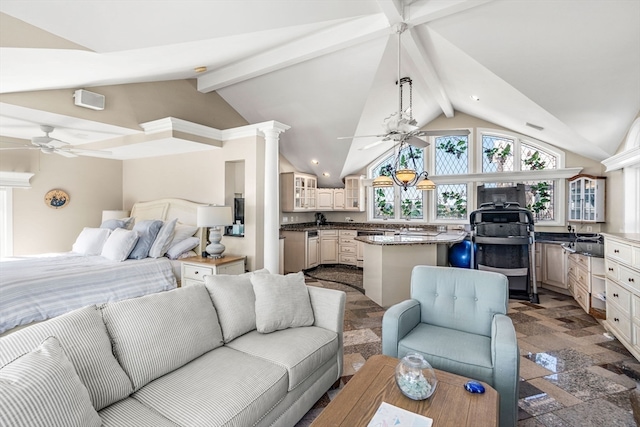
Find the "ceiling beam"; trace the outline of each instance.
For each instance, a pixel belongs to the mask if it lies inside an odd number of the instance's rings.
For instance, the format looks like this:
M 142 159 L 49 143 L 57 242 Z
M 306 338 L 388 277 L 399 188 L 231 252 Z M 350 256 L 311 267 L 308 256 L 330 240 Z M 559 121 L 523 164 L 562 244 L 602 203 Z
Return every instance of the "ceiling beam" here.
M 390 30 L 388 23 L 382 14 L 358 18 L 330 27 L 261 53 L 202 75 L 197 80 L 198 91 L 205 93 L 213 91 L 259 76 L 334 52 L 358 45 L 382 36 L 388 36 Z
M 416 78 L 421 79 L 425 86 L 430 89 L 435 100 L 442 110 L 446 117 L 450 118 L 454 116 L 454 111 L 453 106 L 449 98 L 432 62 L 421 44 L 414 28 L 411 28 L 404 32 L 407 34 L 402 39 L 402 43 L 409 56 L 420 72 L 418 74 Z

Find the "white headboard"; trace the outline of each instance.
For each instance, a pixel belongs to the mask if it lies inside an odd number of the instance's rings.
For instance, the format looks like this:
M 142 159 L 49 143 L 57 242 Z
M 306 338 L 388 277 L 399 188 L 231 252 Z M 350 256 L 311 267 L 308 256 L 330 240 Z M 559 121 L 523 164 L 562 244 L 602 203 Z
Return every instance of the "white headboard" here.
M 136 221 L 145 220 L 170 220 L 177 218 L 179 223 L 195 226 L 197 225 L 197 207 L 206 205 L 207 204 L 192 202 L 187 200 L 171 198 L 165 198 L 152 201 L 142 202 L 138 202 L 134 204 L 131 211 L 131 215 Z M 196 235 L 200 240 L 200 245 L 193 250 L 200 255 L 206 246 L 206 234 L 204 228 L 199 228 Z

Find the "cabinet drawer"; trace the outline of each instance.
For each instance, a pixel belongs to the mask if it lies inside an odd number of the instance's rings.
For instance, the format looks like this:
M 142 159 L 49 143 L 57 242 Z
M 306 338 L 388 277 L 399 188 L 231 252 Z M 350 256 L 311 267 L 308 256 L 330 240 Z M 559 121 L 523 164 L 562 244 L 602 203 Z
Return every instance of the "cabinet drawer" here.
M 591 257 L 579 254 L 574 254 L 570 257 L 574 258 L 577 264 L 583 266 L 588 271 L 592 270 L 591 269 Z
M 624 266 L 619 266 L 619 277 L 618 281 L 630 287 L 639 292 L 640 292 L 640 273 L 639 273 Z
M 589 293 L 586 288 L 578 284 L 574 287 L 574 298 L 587 313 L 589 312 L 589 307 L 590 303 L 589 298 Z
M 606 262 L 605 270 L 606 276 L 615 280 L 617 280 L 619 276 L 619 267 L 617 263 L 611 260 L 607 259 Z
M 355 254 L 347 254 L 341 253 L 339 256 L 339 262 L 342 264 L 347 264 L 356 265 L 356 258 Z
M 331 236 L 338 236 L 338 230 L 320 230 L 319 233 L 320 237 Z
M 356 246 L 346 246 L 341 245 L 340 244 L 339 251 L 342 255 L 343 253 L 348 254 L 356 254 Z
M 627 264 L 632 264 L 632 246 L 628 245 L 615 241 L 609 240 L 604 242 L 606 246 L 605 250 L 605 254 L 607 257 L 614 258 Z
M 203 277 L 206 275 L 213 275 L 213 268 L 208 267 L 204 267 L 195 265 L 183 264 L 183 279 L 193 279 L 203 281 Z
M 339 232 L 339 236 L 342 237 L 356 237 L 357 235 L 357 231 L 355 230 L 340 230 Z
M 348 238 L 340 237 L 339 240 L 339 244 L 342 245 L 356 246 L 356 241 L 352 238 Z
M 589 291 L 590 291 L 591 287 L 591 277 L 590 275 L 586 269 L 582 267 L 578 267 L 575 272 L 576 280 L 578 284 L 582 286 Z
M 640 269 L 640 247 L 633 247 L 632 251 L 633 253 L 634 254 L 632 256 L 633 260 L 632 264 L 635 268 Z
M 614 328 L 621 334 L 623 338 L 629 342 L 631 342 L 631 324 L 629 315 L 624 313 L 614 305 L 607 304 L 607 323 Z
M 623 310 L 623 312 L 627 317 L 630 316 L 631 293 L 627 290 L 623 288 L 619 285 L 607 279 L 606 281 L 607 309 L 608 311 L 610 305 L 617 305 L 619 310 Z

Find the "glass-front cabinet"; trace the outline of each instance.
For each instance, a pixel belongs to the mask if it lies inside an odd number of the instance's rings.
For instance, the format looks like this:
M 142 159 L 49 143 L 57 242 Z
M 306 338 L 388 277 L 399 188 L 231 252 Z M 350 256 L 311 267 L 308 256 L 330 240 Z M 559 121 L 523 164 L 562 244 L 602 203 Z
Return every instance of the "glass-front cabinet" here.
M 568 221 L 591 222 L 605 222 L 605 177 L 599 177 L 587 175 L 578 175 L 569 179 L 569 194 Z
M 363 181 L 363 176 L 359 175 L 351 175 L 345 177 L 345 210 L 364 211 L 365 207 L 364 198 Z
M 289 173 L 282 173 L 280 177 L 281 194 L 282 212 L 308 211 L 316 211 L 316 205 L 317 177 L 312 175 L 291 172 Z

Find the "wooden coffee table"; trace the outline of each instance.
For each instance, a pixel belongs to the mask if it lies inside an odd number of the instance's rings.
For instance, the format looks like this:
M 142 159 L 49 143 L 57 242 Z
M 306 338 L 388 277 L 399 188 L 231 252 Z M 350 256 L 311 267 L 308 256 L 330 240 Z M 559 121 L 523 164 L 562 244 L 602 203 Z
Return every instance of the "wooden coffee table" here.
M 421 414 L 433 419 L 433 427 L 460 427 L 464 426 L 483 427 L 496 427 L 498 423 L 498 410 L 499 396 L 495 389 L 484 383 L 486 390 L 484 394 L 473 394 L 466 391 L 463 386 L 469 379 L 464 377 L 438 370 L 434 370 L 438 381 L 435 392 L 429 400 L 415 401 L 403 395 L 395 383 L 395 368 L 399 360 L 388 356 L 377 355 L 371 357 L 313 422 L 313 427 L 366 427 L 380 405 L 383 401 L 412 412 Z

